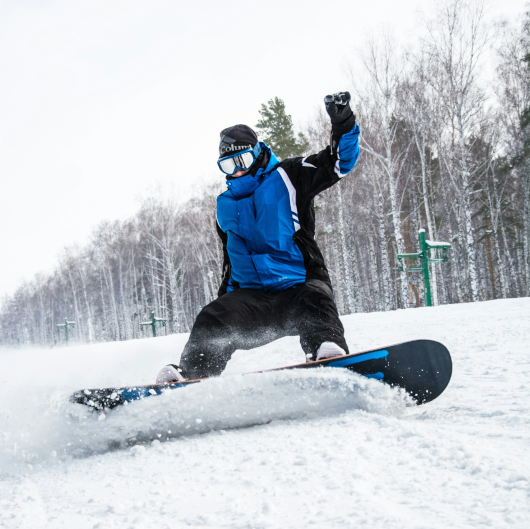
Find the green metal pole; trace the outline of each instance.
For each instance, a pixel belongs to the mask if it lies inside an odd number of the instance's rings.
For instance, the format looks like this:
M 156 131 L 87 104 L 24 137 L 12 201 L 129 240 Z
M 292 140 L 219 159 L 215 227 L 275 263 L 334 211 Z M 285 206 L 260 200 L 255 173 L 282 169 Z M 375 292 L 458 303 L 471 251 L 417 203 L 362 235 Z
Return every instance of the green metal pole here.
M 151 311 L 151 318 L 152 324 L 153 337 L 156 337 L 156 320 L 154 311 Z
M 420 246 L 421 260 L 423 271 L 424 278 L 425 298 L 425 303 L 427 307 L 432 307 L 431 292 L 429 272 L 429 261 L 428 263 L 429 252 L 425 236 L 425 230 L 420 228 L 419 233 L 419 240 Z

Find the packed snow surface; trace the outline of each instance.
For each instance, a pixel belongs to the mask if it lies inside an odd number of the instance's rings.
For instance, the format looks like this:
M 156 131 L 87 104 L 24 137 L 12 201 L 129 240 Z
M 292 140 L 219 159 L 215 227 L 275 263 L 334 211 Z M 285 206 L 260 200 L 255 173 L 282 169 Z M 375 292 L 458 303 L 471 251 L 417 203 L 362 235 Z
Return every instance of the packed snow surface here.
M 222 377 L 117 408 L 104 416 L 67 400 L 76 389 L 152 383 L 163 364 L 177 362 L 188 335 L 65 348 L 0 350 L 0 528 L 122 528 L 228 527 L 233 528 L 306 527 L 407 528 L 530 527 L 529 489 L 530 469 L 530 299 L 525 298 L 390 312 L 344 316 L 347 340 L 352 352 L 419 338 L 439 340 L 451 350 L 454 364 L 452 381 L 442 396 L 425 406 L 414 406 L 403 392 L 344 370 L 288 371 L 240 376 L 246 372 L 303 362 L 304 357 L 297 338 L 286 338 L 250 351 L 237 351 Z

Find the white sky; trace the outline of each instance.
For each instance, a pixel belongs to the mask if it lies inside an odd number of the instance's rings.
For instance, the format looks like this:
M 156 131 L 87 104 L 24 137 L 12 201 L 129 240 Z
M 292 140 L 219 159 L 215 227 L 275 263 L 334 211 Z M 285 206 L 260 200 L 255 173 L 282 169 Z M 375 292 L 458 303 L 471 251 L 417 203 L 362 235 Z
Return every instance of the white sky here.
M 382 25 L 391 25 L 402 39 L 412 38 L 418 27 L 418 9 L 433 4 L 419 0 L 268 0 L 224 1 L 155 0 L 0 0 L 0 261 L 0 295 L 13 293 L 23 280 L 53 268 L 64 246 L 77 242 L 83 244 L 98 222 L 131 216 L 138 207 L 138 195 L 155 182 L 173 183 L 182 197 L 194 191 L 200 182 L 222 177 L 216 167 L 219 131 L 238 122 L 255 126 L 261 104 L 276 95 L 283 99 L 297 126 L 311 118 L 325 94 L 349 88 L 345 65 L 355 59 L 354 48 L 361 43 L 365 33 Z M 506 0 L 490 3 L 491 16 L 503 15 L 511 19 L 524 12 L 525 0 Z

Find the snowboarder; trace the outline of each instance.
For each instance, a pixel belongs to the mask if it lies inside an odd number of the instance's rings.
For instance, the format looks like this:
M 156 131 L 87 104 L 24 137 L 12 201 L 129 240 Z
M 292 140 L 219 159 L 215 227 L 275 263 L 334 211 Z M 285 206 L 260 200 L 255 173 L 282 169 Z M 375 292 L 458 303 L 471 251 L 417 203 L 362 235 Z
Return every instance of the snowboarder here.
M 282 337 L 298 335 L 308 361 L 348 354 L 344 331 L 334 300 L 330 279 L 321 253 L 315 240 L 315 217 L 313 200 L 316 195 L 335 184 L 353 169 L 359 156 L 359 129 L 350 106 L 350 93 L 344 92 L 326 97 L 324 101 L 332 126 L 330 145 L 320 152 L 303 158 L 291 158 L 280 161 L 266 144 L 259 141 L 255 132 L 247 125 L 236 125 L 221 131 L 218 166 L 227 176 L 227 190 L 217 198 L 217 230 L 223 246 L 222 282 L 216 299 L 202 309 L 197 317 L 178 365 L 171 364 L 162 368 L 157 377 L 159 383 L 216 376 L 222 372 L 236 349 L 249 350 Z

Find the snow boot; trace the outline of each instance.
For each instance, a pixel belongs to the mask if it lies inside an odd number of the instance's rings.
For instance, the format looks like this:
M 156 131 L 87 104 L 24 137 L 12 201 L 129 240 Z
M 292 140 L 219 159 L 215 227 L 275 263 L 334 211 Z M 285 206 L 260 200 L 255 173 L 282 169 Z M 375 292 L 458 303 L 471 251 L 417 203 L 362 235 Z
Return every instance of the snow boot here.
M 183 371 L 178 365 L 174 364 L 170 364 L 163 367 L 158 374 L 156 380 L 156 384 L 163 384 L 173 382 L 179 382 L 187 379 L 182 375 Z
M 342 348 L 336 344 L 332 342 L 323 342 L 320 346 L 317 352 L 317 361 L 325 359 L 330 358 L 341 356 L 346 354 Z

